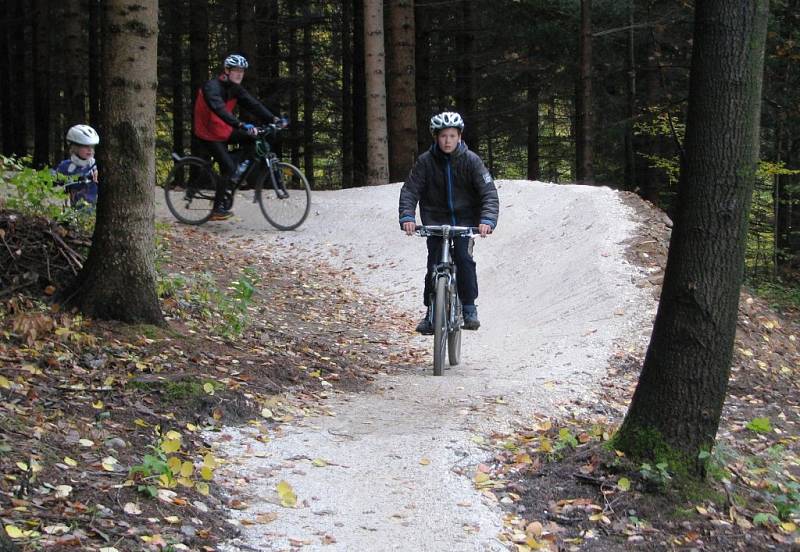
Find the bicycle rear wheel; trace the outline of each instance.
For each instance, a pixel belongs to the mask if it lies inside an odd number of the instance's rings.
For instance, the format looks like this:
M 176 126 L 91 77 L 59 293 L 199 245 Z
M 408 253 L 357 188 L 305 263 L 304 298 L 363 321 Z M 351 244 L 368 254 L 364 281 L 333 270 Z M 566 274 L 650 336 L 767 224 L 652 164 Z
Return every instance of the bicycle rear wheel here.
M 262 213 L 269 223 L 279 230 L 293 230 L 300 226 L 306 219 L 310 210 L 311 196 L 311 189 L 305 176 L 300 169 L 288 163 L 275 162 L 271 173 L 265 178 L 263 188 L 257 191 L 258 200 Z
M 443 276 L 437 279 L 435 289 L 434 317 L 434 347 L 433 351 L 434 363 L 434 376 L 441 376 L 443 372 L 447 342 L 447 323 L 446 316 L 447 294 L 447 278 Z
M 455 310 L 455 325 L 448 334 L 448 343 L 447 348 L 448 352 L 449 364 L 453 366 L 460 364 L 461 348 L 461 324 L 462 312 L 460 300 L 458 298 L 457 293 L 453 292 L 452 294 L 455 298 L 451 303 L 451 308 Z
M 210 218 L 216 191 L 216 177 L 207 162 L 199 158 L 188 157 L 176 162 L 163 185 L 167 207 L 176 219 L 185 224 L 197 225 L 205 223 Z

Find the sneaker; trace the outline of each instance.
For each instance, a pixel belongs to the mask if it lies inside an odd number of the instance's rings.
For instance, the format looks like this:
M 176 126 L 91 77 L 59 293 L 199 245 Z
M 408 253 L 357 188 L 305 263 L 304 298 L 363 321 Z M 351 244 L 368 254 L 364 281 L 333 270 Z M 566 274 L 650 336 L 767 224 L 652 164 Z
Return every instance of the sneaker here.
M 209 220 L 214 221 L 220 221 L 229 219 L 233 216 L 233 212 L 229 210 L 220 209 L 216 209 L 212 211 L 211 216 Z
M 434 331 L 433 325 L 431 321 L 432 315 L 432 311 L 431 307 L 428 307 L 425 317 L 419 322 L 415 330 L 417 332 L 423 335 L 433 335 Z
M 464 320 L 463 325 L 463 329 L 468 330 L 477 330 L 480 326 L 480 322 L 478 318 L 477 309 L 474 305 L 463 305 L 463 316 Z

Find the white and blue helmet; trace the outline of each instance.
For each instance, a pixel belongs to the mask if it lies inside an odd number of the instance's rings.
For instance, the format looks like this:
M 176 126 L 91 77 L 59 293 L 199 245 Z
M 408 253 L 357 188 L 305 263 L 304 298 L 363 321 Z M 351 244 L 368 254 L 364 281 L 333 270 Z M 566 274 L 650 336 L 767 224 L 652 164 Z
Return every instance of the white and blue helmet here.
M 247 69 L 249 65 L 245 57 L 241 55 L 236 54 L 232 54 L 225 58 L 224 63 L 224 68 L 229 69 L 234 68 Z
M 435 136 L 440 130 L 447 128 L 456 128 L 462 133 L 465 125 L 463 119 L 459 113 L 455 112 L 442 112 L 432 117 L 430 121 L 430 128 L 431 134 Z
M 98 133 L 91 126 L 80 124 L 71 127 L 66 134 L 66 141 L 71 144 L 86 146 L 95 146 L 99 144 L 100 139 Z

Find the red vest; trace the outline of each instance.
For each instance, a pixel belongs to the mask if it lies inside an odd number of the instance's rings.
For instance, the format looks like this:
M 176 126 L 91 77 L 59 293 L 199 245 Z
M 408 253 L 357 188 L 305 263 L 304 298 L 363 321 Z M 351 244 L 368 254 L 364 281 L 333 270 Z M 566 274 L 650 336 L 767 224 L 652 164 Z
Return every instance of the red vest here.
M 210 141 L 220 141 L 227 142 L 234 129 L 210 109 L 204 97 L 202 89 L 199 89 L 194 109 L 195 135 L 203 140 Z M 231 113 L 237 104 L 237 98 L 232 98 L 225 102 L 226 110 Z

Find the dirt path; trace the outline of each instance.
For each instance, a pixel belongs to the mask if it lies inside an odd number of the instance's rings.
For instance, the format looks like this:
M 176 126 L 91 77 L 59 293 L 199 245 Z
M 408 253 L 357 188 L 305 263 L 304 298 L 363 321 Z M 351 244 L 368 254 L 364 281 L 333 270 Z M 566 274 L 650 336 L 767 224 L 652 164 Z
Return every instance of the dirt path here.
M 630 210 L 611 189 L 500 180 L 501 218 L 496 234 L 475 244 L 481 293 L 478 303 L 482 329 L 464 336 L 462 365 L 435 379 L 427 365 L 412 372 L 383 377 L 369 393 L 338 395 L 326 405 L 333 415 L 304 419 L 286 427 L 264 444 L 249 430 L 228 430 L 219 451 L 233 460 L 227 473 L 232 488 L 242 492 L 250 508 L 232 513 L 232 519 L 250 520 L 263 513 L 278 514 L 272 523 L 242 526 L 243 536 L 226 550 L 427 550 L 506 550 L 496 537 L 502 526 L 502 511 L 473 488 L 472 476 L 484 453 L 475 444 L 482 433 L 501 430 L 535 412 L 555 415 L 579 408 L 572 401 L 579 399 L 588 404 L 603 375 L 607 359 L 617 348 L 643 344 L 654 307 L 652 297 L 633 284 L 637 271 L 624 261 L 622 242 L 636 231 Z M 338 266 L 351 267 L 362 285 L 398 309 L 422 314 L 420 297 L 425 256 L 424 240 L 402 235 L 396 221 L 399 184 L 315 194 L 312 215 L 299 231 L 287 234 L 272 231 L 254 205 L 239 200 L 234 221 L 213 227 L 221 236 L 255 238 L 288 255 L 310 255 Z M 298 497 L 300 508 L 290 509 L 274 504 L 276 484 L 287 480 Z M 426 339 L 409 334 L 409 342 L 428 345 Z

